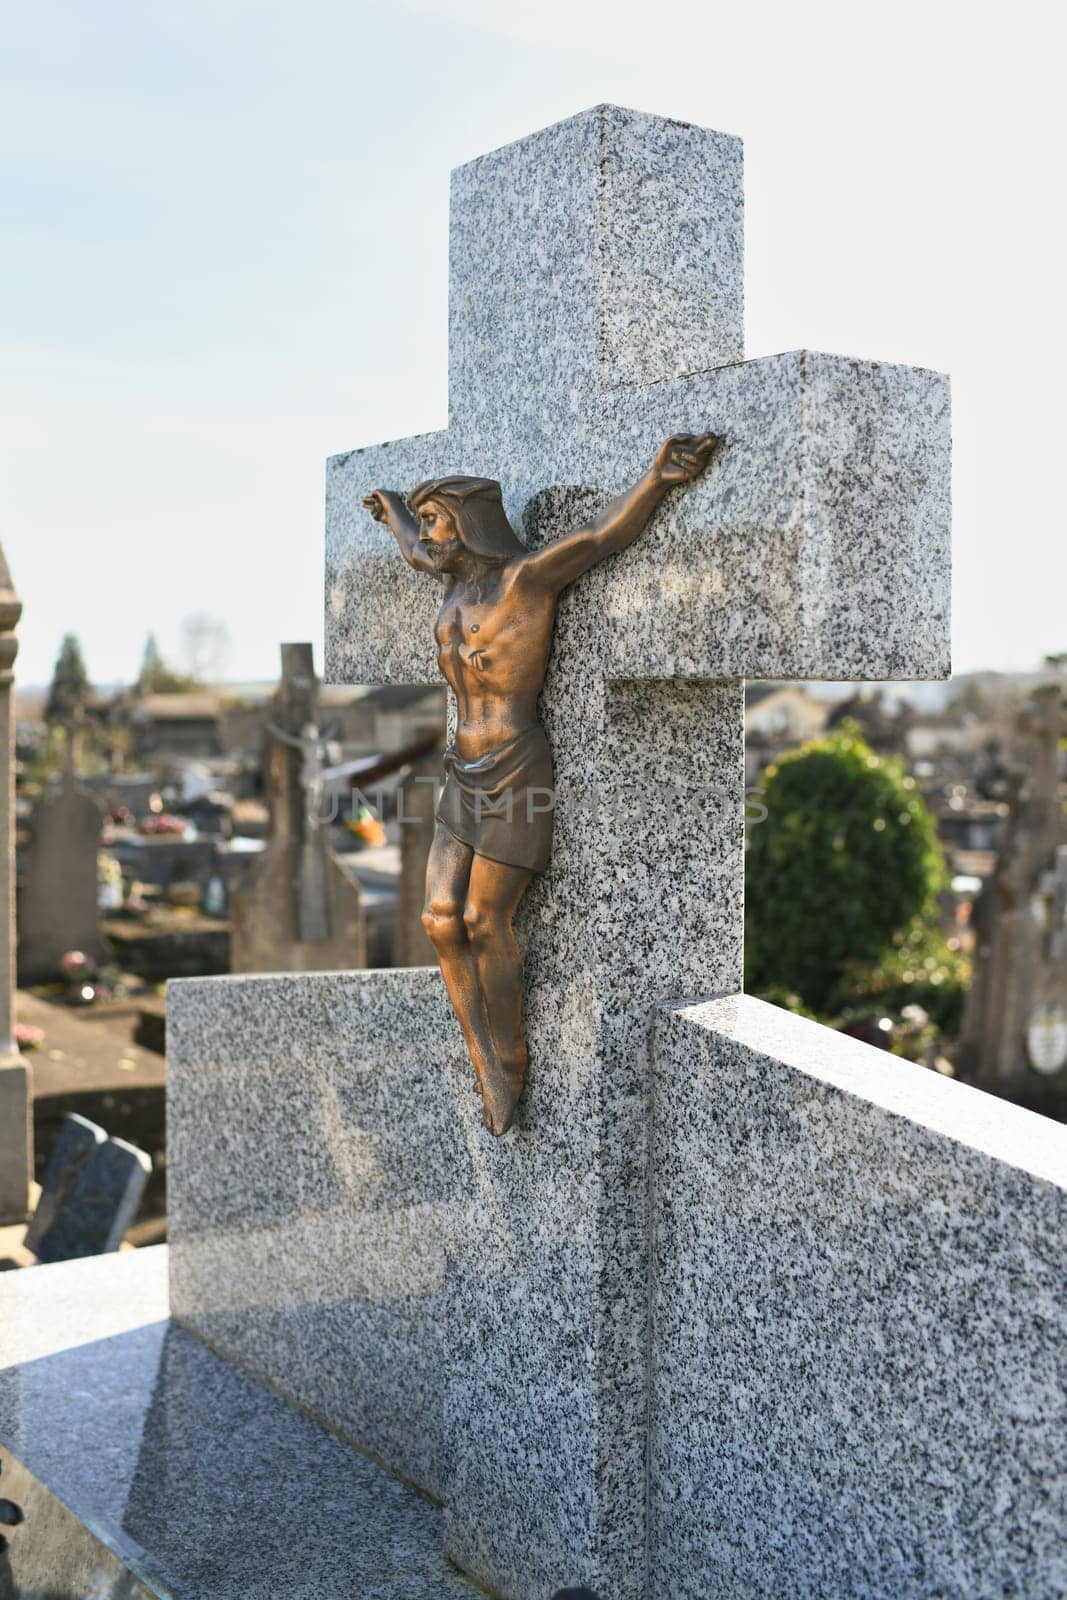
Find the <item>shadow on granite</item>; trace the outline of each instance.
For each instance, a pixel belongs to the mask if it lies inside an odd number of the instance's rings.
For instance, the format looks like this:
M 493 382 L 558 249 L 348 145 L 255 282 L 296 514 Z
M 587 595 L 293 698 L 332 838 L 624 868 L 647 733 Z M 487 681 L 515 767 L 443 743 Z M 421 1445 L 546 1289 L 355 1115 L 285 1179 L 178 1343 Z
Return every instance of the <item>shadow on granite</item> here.
M 147 1258 L 166 1255 L 161 1250 L 32 1270 L 3 1285 L 0 1295 L 0 1438 L 8 1482 L 33 1478 L 118 1558 L 125 1576 L 103 1594 L 127 1597 L 145 1592 L 199 1600 L 321 1600 L 332 1595 L 358 1594 L 362 1600 L 470 1600 L 477 1592 L 444 1559 L 440 1511 L 164 1318 L 97 1337 L 102 1315 L 94 1310 L 89 1342 L 78 1343 L 79 1299 L 92 1295 L 94 1304 L 137 1291 L 138 1279 L 166 1279 Z M 9 1535 L 8 1578 L 19 1582 L 14 1593 L 74 1593 L 76 1552 L 70 1539 L 55 1540 L 63 1549 L 41 1549 L 50 1518 L 29 1516 Z M 142 1318 L 160 1296 L 154 1282 L 142 1300 Z

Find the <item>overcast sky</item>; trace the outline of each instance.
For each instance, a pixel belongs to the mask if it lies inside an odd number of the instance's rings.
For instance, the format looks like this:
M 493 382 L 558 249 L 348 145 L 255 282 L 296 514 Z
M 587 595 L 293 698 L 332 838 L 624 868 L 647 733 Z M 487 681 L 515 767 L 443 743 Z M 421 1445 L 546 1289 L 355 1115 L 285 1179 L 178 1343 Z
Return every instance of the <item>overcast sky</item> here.
M 327 453 L 444 424 L 447 182 L 451 166 L 603 100 L 736 132 L 747 144 L 747 353 L 807 347 L 942 368 L 953 375 L 955 426 L 955 655 L 957 669 L 1034 666 L 1043 652 L 1067 649 L 1067 552 L 1061 491 L 1064 351 L 1062 56 L 1029 0 L 998 13 L 963 4 L 673 4 L 489 3 L 227 0 L 0 0 L 0 296 L 6 331 L 0 403 L 0 535 L 25 606 L 19 677 L 47 680 L 61 632 L 75 629 L 97 682 L 132 678 L 149 626 L 176 659 L 183 615 L 207 609 L 230 627 L 232 678 L 272 676 L 281 639 L 321 638 L 322 475 Z

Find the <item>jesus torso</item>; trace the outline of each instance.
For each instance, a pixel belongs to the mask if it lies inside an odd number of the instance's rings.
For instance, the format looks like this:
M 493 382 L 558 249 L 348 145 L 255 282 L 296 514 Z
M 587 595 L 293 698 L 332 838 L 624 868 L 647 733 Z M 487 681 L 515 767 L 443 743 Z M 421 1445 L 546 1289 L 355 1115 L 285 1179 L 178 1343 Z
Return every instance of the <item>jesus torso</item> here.
M 450 579 L 435 627 L 439 667 L 456 696 L 458 715 L 455 747 L 462 760 L 475 761 L 537 722 L 536 705 L 545 677 L 552 640 L 557 597 L 524 574 L 521 557 L 493 570 L 479 586 Z

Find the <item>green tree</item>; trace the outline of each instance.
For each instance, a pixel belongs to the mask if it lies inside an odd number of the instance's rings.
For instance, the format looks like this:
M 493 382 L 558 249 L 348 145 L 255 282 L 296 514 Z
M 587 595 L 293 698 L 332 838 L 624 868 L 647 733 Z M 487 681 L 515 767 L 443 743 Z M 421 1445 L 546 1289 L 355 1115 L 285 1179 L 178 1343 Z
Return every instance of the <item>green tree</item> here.
M 154 632 L 150 632 L 145 643 L 137 684 L 138 691 L 141 695 L 156 693 L 186 693 L 194 687 L 194 680 L 190 677 L 172 671 L 167 665 L 161 653 Z
M 67 632 L 62 638 L 45 707 L 44 716 L 46 722 L 59 723 L 77 716 L 87 705 L 91 696 L 91 687 L 79 641 L 73 633 Z
M 887 954 L 936 922 L 936 894 L 945 882 L 945 865 L 932 816 L 899 758 L 875 756 L 855 725 L 846 723 L 826 738 L 790 752 L 764 774 L 763 820 L 751 826 L 746 861 L 746 986 L 757 992 L 790 992 L 815 1014 L 832 1015 L 847 994 L 850 977 L 875 967 Z
M 149 632 L 145 643 L 137 682 L 141 692 L 152 692 L 155 686 L 155 680 L 166 668 L 154 632 Z

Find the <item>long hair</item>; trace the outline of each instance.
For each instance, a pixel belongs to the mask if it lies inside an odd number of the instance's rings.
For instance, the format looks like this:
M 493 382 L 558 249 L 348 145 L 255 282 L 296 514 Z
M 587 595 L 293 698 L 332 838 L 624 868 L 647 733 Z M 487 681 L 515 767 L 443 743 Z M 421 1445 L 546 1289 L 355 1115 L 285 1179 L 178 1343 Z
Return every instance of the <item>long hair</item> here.
M 495 480 L 464 476 L 450 476 L 422 482 L 407 494 L 407 503 L 413 512 L 430 500 L 437 500 L 453 515 L 459 539 L 472 554 L 493 561 L 504 561 L 526 549 L 510 525 L 503 506 L 500 483 Z

